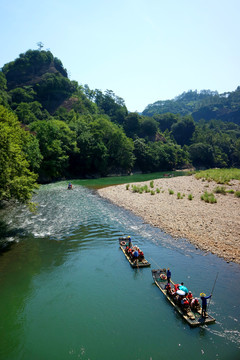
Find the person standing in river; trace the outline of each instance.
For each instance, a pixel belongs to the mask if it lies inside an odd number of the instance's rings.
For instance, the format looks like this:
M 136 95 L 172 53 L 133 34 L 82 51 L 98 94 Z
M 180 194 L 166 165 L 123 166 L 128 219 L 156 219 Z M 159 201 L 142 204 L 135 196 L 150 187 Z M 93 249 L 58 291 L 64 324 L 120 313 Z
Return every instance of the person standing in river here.
M 207 297 L 205 293 L 201 293 L 200 296 L 200 297 L 202 301 L 202 318 L 205 318 L 206 317 L 207 305 L 207 299 L 211 298 L 212 294 L 211 294 L 208 296 Z
M 170 283 L 171 277 L 171 272 L 169 268 L 167 270 L 167 282 Z

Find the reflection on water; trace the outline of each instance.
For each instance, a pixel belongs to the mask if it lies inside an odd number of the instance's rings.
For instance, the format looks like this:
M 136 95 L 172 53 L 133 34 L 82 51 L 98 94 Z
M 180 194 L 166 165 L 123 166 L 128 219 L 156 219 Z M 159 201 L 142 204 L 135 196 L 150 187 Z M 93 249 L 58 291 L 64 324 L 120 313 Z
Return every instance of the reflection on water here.
M 193 354 L 196 359 L 238 359 L 240 352 L 239 298 L 240 294 L 239 288 L 240 270 L 237 264 L 229 264 L 210 254 L 205 254 L 191 246 L 184 239 L 176 240 L 160 230 L 144 223 L 141 219 L 122 209 L 98 197 L 95 192 L 80 186 L 75 186 L 74 191 L 67 191 L 65 185 L 59 184 L 42 186 L 35 200 L 39 203 L 38 212 L 30 215 L 25 208 L 12 209 L 11 216 L 5 214 L 10 231 L 14 231 L 13 239 L 19 241 L 11 249 L 0 256 L 0 287 L 1 291 L 0 304 L 0 358 L 7 359 L 139 359 L 166 359 Z M 133 239 L 144 250 L 146 258 L 152 263 L 152 268 L 170 266 L 173 280 L 185 283 L 197 297 L 201 291 L 211 293 L 217 272 L 219 274 L 209 311 L 217 320 L 216 324 L 195 329 L 191 329 L 174 310 L 151 280 L 151 269 L 132 269 L 119 249 L 117 238 L 123 235 L 131 235 Z

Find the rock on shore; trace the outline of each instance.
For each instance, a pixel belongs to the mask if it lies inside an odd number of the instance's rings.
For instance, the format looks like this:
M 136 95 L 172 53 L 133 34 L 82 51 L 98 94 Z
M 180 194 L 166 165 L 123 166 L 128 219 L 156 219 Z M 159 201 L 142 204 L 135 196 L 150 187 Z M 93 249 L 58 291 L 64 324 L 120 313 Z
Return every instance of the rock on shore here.
M 171 178 L 154 180 L 154 186 L 153 191 L 159 188 L 160 192 L 153 195 L 149 193 L 136 193 L 132 192 L 130 184 L 128 191 L 125 185 L 112 186 L 98 190 L 99 195 L 109 200 L 115 204 L 125 208 L 142 217 L 147 223 L 160 228 L 171 235 L 176 238 L 186 238 L 197 247 L 205 251 L 210 252 L 224 258 L 226 261 L 240 263 L 240 198 L 235 197 L 234 194 L 228 193 L 226 195 L 213 193 L 218 203 L 212 204 L 201 200 L 201 196 L 206 190 L 209 194 L 219 185 L 212 181 L 210 182 L 198 180 L 193 176 L 183 176 Z M 227 190 L 231 189 L 235 191 L 240 191 L 240 182 L 235 180 L 228 185 L 223 185 Z M 150 181 L 132 184 L 138 186 L 147 184 L 150 189 Z M 192 200 L 187 199 L 190 194 L 193 196 Z M 180 193 L 182 198 L 177 198 L 177 193 Z M 171 195 L 169 193 L 169 189 L 175 193 Z

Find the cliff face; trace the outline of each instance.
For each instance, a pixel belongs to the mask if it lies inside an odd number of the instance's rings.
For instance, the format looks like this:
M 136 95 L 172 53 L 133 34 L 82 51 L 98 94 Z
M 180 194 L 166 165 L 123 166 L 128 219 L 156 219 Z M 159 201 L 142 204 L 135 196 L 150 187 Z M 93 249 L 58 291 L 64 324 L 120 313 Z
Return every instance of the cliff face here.
M 40 81 L 42 76 L 47 73 L 60 73 L 62 76 L 67 78 L 67 71 L 63 67 L 62 63 L 58 58 L 54 57 L 50 51 L 28 50 L 25 54 L 20 54 L 16 60 L 4 65 L 2 70 L 5 76 L 6 76 L 8 89 L 9 90 L 13 89 L 17 87 L 27 86 L 35 84 Z
M 49 64 L 42 64 L 42 66 L 36 66 L 32 64 L 24 68 L 16 68 L 12 69 L 6 74 L 7 84 L 8 90 L 11 90 L 17 87 L 30 86 L 32 86 L 40 82 L 41 82 L 42 78 L 46 73 L 50 73 L 54 74 L 58 73 L 58 71 L 54 65 L 53 61 Z
M 6 78 L 8 91 L 19 88 L 31 87 L 36 94 L 34 101 L 35 100 L 39 102 L 52 114 L 64 101 L 70 97 L 75 90 L 76 85 L 68 79 L 67 72 L 58 58 L 54 57 L 50 51 L 29 50 L 25 53 L 20 55 L 16 60 L 4 65 L 2 71 Z

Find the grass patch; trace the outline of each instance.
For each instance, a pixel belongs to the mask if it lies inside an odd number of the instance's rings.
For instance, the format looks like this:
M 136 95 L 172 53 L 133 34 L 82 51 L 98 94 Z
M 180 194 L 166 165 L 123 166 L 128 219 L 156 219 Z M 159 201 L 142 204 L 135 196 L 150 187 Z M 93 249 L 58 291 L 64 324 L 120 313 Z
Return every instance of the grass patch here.
M 160 189 L 158 187 L 156 190 L 157 193 L 160 193 Z
M 142 194 L 143 192 L 148 193 L 151 191 L 148 187 L 147 185 L 142 186 L 138 185 L 132 185 L 132 192 L 134 193 L 138 193 Z
M 150 187 L 153 188 L 154 188 L 154 183 L 153 179 L 150 183 Z
M 151 195 L 155 195 L 155 191 L 153 190 L 150 191 Z
M 145 185 L 142 187 L 144 192 L 146 193 L 150 192 L 150 190 L 147 185 Z
M 188 196 L 188 200 L 193 200 L 193 198 L 194 198 L 192 194 L 189 194 Z
M 121 176 L 111 176 L 99 178 L 87 179 L 70 179 L 73 185 L 77 185 L 84 186 L 91 188 L 98 189 L 103 188 L 109 186 L 123 184 L 132 183 L 136 183 L 141 182 L 150 181 L 153 179 L 159 179 L 164 178 L 164 176 L 165 172 L 155 172 L 153 173 L 141 174 L 137 174 Z M 170 171 L 171 177 L 185 176 L 187 174 L 183 171 L 172 171 L 171 173 Z M 64 181 L 60 181 L 59 183 L 58 181 L 59 186 L 66 185 L 69 181 L 68 182 Z
M 223 186 L 219 187 L 221 186 L 219 186 L 215 188 L 214 191 L 216 193 L 226 195 L 226 188 Z
M 177 195 L 177 199 L 183 199 L 183 194 L 182 196 L 180 192 L 178 192 Z
M 132 187 L 132 192 L 135 193 L 139 193 L 140 189 L 140 186 L 134 185 Z
M 228 190 L 225 192 L 232 194 L 234 194 L 236 192 L 232 189 Z
M 126 190 L 130 190 L 129 189 L 130 184 L 126 184 Z
M 171 189 L 168 189 L 169 195 L 173 195 L 174 193 L 175 192 Z
M 206 190 L 202 196 L 201 194 L 201 200 L 205 201 L 205 202 L 213 204 L 213 203 L 217 203 L 217 199 L 215 197 L 213 193 L 208 193 Z
M 199 179 L 210 181 L 215 181 L 219 184 L 228 184 L 231 179 L 240 180 L 240 169 L 235 168 L 231 168 L 229 169 L 210 169 L 202 171 L 197 172 L 195 175 L 196 178 Z

